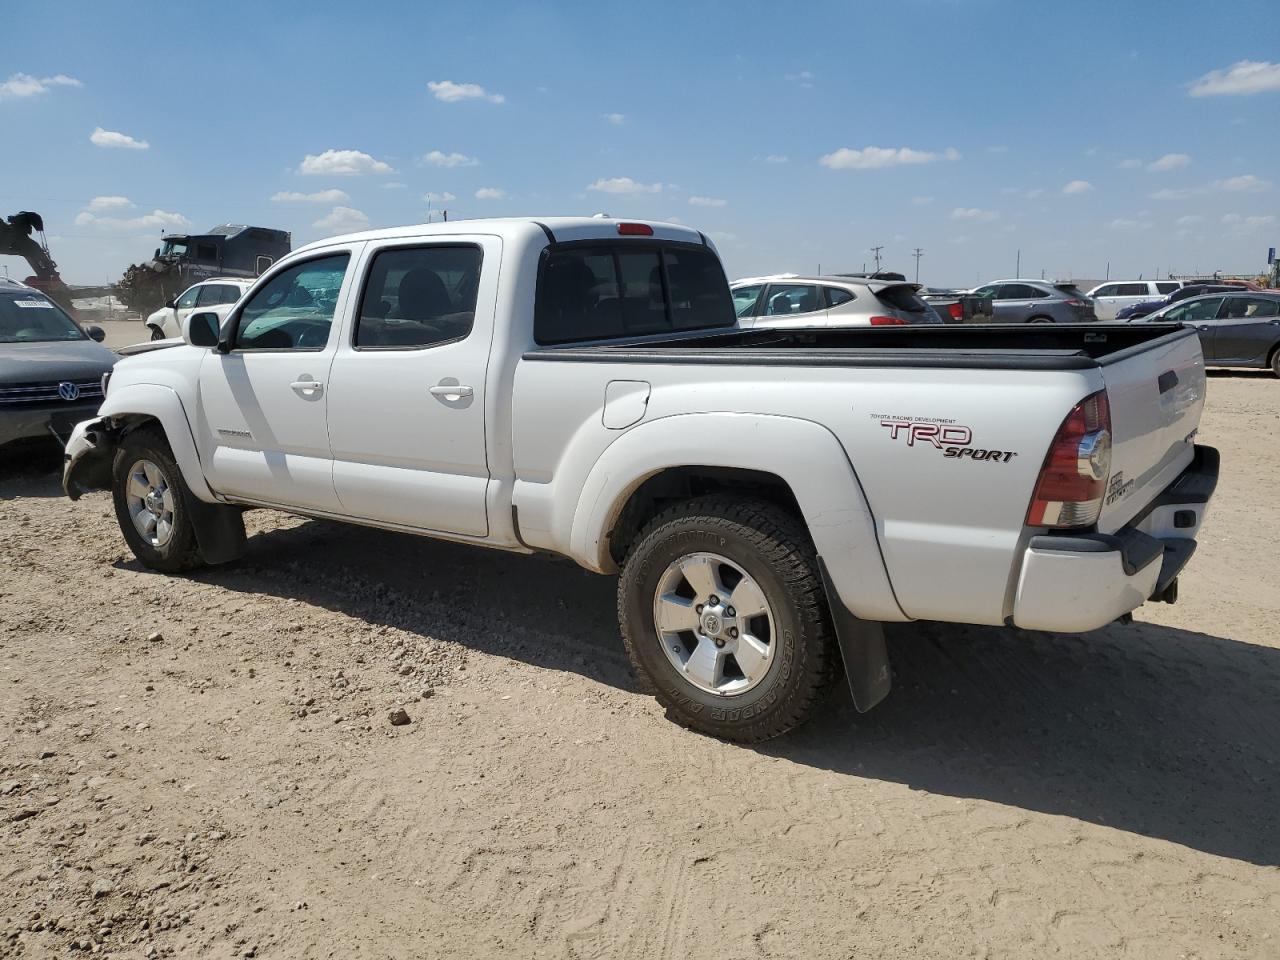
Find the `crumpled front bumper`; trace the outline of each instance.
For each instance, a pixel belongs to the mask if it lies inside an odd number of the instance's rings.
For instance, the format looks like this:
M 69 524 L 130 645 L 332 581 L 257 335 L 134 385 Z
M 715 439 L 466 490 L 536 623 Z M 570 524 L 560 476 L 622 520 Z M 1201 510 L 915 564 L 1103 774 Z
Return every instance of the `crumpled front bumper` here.
M 106 418 L 95 418 L 75 423 L 65 448 L 64 459 L 63 490 L 73 502 L 84 493 L 92 490 L 109 488 L 115 441 Z
M 1195 538 L 1217 484 L 1220 454 L 1212 447 L 1197 445 L 1194 462 L 1124 528 L 1113 534 L 1089 533 L 1058 533 L 1033 536 L 1026 549 L 1015 595 L 1013 624 L 1021 628 L 1074 633 L 1098 629 L 1141 606 L 1148 599 L 1173 599 L 1176 579 L 1197 548 Z

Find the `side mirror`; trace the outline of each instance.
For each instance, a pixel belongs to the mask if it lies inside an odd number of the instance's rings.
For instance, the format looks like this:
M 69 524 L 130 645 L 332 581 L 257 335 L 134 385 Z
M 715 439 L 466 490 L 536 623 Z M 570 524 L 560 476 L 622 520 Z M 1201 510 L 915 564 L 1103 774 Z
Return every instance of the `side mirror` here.
M 161 251 L 160 248 L 156 248 L 153 255 L 153 259 L 159 259 Z
M 187 344 L 198 347 L 211 348 L 218 345 L 219 337 L 219 320 L 215 312 L 199 312 L 189 315 L 182 323 L 182 338 Z
M 105 338 L 105 332 L 102 327 L 95 325 L 86 325 L 83 329 L 90 338 L 96 342 L 103 342 Z
M 176 301 L 174 298 L 170 298 L 166 300 L 164 306 L 169 309 L 176 309 Z

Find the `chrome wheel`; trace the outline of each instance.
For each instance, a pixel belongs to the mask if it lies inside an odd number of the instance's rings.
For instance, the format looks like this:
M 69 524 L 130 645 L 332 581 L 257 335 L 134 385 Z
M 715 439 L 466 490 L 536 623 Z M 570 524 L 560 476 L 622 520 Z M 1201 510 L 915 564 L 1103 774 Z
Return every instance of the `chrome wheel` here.
M 773 661 L 775 632 L 773 614 L 761 588 L 737 563 L 714 553 L 693 553 L 671 562 L 661 577 L 654 598 L 654 622 L 658 639 L 668 660 L 693 685 L 706 692 L 724 696 L 742 694 L 754 688 L 765 678 Z
M 142 538 L 153 547 L 164 547 L 173 535 L 175 495 L 163 471 L 153 461 L 142 459 L 135 462 L 129 470 L 125 493 L 126 505 L 134 526 Z

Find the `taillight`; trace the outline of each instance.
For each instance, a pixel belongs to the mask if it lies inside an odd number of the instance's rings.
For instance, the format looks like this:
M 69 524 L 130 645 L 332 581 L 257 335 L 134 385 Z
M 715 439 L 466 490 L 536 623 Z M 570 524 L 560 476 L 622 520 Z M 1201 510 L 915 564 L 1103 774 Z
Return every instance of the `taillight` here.
M 963 305 L 959 302 L 948 305 L 948 312 L 952 319 L 958 321 L 963 320 Z
M 907 321 L 901 318 L 877 315 L 870 317 L 870 324 L 874 326 L 887 325 L 906 325 Z
M 654 234 L 653 228 L 649 224 L 629 222 L 622 222 L 617 225 L 617 231 L 619 235 L 650 236 Z
M 1087 527 L 1096 523 L 1101 510 L 1111 462 L 1111 425 L 1108 396 L 1104 389 L 1087 397 L 1074 407 L 1063 422 L 1052 442 L 1039 475 L 1027 518 L 1028 526 L 1064 528 Z

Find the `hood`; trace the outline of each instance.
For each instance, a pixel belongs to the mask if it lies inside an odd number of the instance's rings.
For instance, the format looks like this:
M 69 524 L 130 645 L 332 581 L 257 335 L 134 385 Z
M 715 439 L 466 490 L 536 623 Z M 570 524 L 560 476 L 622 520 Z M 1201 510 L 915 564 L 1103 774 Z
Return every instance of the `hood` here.
M 115 353 L 98 343 L 88 339 L 80 341 L 0 343 L 0 384 L 27 384 L 57 382 L 64 380 L 86 381 L 99 379 L 102 374 L 111 369 L 119 358 Z

